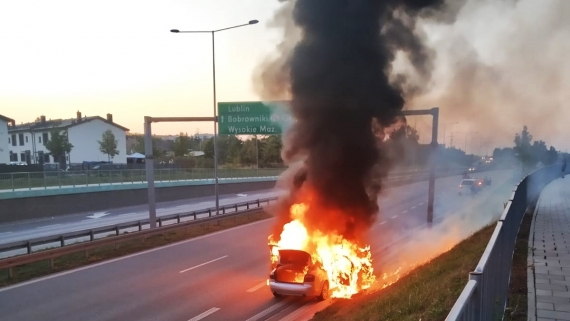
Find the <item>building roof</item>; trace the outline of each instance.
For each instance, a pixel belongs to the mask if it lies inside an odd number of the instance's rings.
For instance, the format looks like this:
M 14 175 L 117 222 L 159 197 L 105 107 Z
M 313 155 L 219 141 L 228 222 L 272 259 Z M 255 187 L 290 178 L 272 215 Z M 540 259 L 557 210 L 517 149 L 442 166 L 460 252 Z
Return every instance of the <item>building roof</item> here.
M 2 120 L 8 123 L 10 123 L 15 124 L 15 120 L 7 117 L 0 114 L 0 120 Z
M 26 132 L 47 131 L 51 130 L 55 128 L 61 129 L 65 129 L 85 123 L 91 121 L 96 120 L 100 120 L 121 129 L 125 131 L 129 131 L 129 129 L 119 125 L 104 118 L 99 116 L 93 116 L 89 117 L 83 117 L 79 122 L 77 118 L 67 119 L 45 120 L 44 122 L 40 121 L 29 123 L 22 124 L 14 126 L 9 128 L 9 132 Z

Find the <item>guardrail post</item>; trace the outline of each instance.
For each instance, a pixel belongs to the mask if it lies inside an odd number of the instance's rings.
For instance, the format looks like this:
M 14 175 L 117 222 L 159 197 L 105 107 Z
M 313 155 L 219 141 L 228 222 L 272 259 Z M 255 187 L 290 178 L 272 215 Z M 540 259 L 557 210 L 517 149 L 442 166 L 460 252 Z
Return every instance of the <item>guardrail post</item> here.
M 140 220 L 138 222 L 138 227 L 139 231 L 142 231 L 142 224 Z
M 11 175 L 11 181 L 12 187 L 12 191 L 14 191 L 14 175 L 13 173 L 9 174 Z
M 177 223 L 180 223 L 180 214 L 177 214 Z
M 94 239 L 94 235 L 93 230 L 90 230 L 90 240 L 93 241 Z
M 211 209 L 208 209 L 208 213 L 210 218 L 212 216 L 211 213 L 212 215 Z
M 115 227 L 116 233 L 116 234 L 118 237 L 120 233 L 119 228 L 118 226 Z
M 260 207 L 260 201 L 261 200 L 257 199 L 257 207 Z
M 162 219 L 160 216 L 158 219 L 158 226 L 161 227 L 162 227 Z
M 227 213 L 225 211 L 226 207 L 224 207 L 226 206 L 222 207 L 222 214 L 223 214 Z
M 28 241 L 27 244 L 27 250 L 28 254 L 31 254 L 32 252 L 32 247 L 30 241 Z
M 468 310 L 469 315 L 468 320 L 482 320 L 482 290 L 483 285 L 482 282 L 482 272 L 469 272 L 469 280 L 475 280 L 476 284 L 473 294 L 471 298 L 471 302 L 466 303 L 471 307 Z
M 61 174 L 59 170 L 57 171 L 58 175 L 58 183 L 60 189 L 61 187 Z
M 60 236 L 60 246 L 63 247 L 65 246 L 65 243 L 64 236 Z
M 249 211 L 250 207 L 250 203 L 248 201 L 246 204 L 246 207 Z
M 30 191 L 32 187 L 31 184 L 30 174 L 28 171 L 27 175 L 28 173 L 27 177 L 28 175 L 28 181 L 29 189 Z
M 236 213 L 238 210 L 238 206 L 239 205 L 235 204 L 235 209 Z

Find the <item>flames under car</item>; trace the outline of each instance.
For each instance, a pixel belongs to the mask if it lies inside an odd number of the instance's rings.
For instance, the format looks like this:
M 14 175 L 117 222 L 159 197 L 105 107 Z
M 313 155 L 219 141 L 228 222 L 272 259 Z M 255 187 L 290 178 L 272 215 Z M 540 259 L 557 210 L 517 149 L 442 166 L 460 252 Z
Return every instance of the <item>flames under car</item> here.
M 327 274 L 318 264 L 314 264 L 310 254 L 304 251 L 287 249 L 279 249 L 278 259 L 275 263 L 269 277 L 269 286 L 271 291 L 275 297 L 281 297 L 285 295 L 312 297 L 317 297 L 318 300 L 324 300 L 329 297 L 330 289 Z

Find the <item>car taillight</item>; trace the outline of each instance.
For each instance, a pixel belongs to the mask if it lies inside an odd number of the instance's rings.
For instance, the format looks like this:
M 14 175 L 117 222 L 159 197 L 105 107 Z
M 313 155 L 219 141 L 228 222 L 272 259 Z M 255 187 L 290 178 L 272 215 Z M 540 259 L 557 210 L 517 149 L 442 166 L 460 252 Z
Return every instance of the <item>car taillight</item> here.
M 306 274 L 304 278 L 304 282 L 314 282 L 315 280 L 315 276 L 311 274 Z

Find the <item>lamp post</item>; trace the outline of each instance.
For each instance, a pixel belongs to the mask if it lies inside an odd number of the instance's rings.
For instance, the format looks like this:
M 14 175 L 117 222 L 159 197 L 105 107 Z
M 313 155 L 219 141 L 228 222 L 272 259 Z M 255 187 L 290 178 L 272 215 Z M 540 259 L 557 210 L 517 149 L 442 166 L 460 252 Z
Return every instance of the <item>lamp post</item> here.
M 214 160 L 215 194 L 216 212 L 216 216 L 219 212 L 219 199 L 218 176 L 218 160 L 217 137 L 217 115 L 216 84 L 215 61 L 215 33 L 218 32 L 236 28 L 256 24 L 260 21 L 257 20 L 250 20 L 247 24 L 243 24 L 220 29 L 207 31 L 181 31 L 177 29 L 171 29 L 170 32 L 175 33 L 210 33 L 212 37 L 212 56 L 213 70 L 212 68 L 213 76 L 213 109 L 215 121 L 214 122 Z

